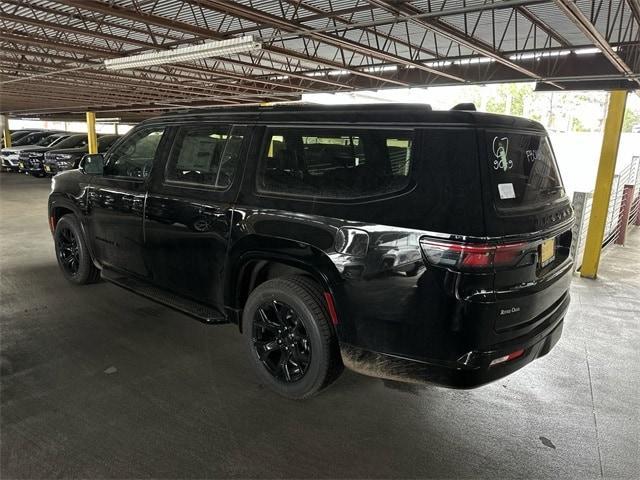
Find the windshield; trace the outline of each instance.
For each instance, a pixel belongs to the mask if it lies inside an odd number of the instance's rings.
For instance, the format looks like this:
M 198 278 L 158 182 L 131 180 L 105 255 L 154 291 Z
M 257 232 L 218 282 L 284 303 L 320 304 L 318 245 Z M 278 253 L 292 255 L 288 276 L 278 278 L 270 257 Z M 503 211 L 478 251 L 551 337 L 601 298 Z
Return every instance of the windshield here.
M 73 135 L 64 139 L 55 145 L 60 148 L 77 148 L 82 147 L 87 145 L 87 135 Z
M 60 137 L 52 135 L 41 139 L 41 140 L 36 143 L 37 146 L 50 146 L 60 139 Z
M 116 140 L 118 140 L 119 136 L 104 136 L 106 137 L 102 137 L 98 138 L 98 146 L 100 150 L 105 150 L 109 148 Z
M 562 183 L 555 159 L 548 138 L 544 135 L 521 134 L 508 132 L 487 131 L 488 162 L 491 173 L 492 190 L 495 205 L 500 209 L 527 208 L 554 200 L 564 195 Z
M 25 131 L 17 131 L 12 133 L 11 132 L 10 138 L 11 136 L 12 141 L 16 141 L 26 136 L 31 132 Z
M 43 134 L 41 133 L 33 133 L 25 136 L 21 138 L 12 145 L 16 146 L 27 145 L 31 145 L 43 138 Z

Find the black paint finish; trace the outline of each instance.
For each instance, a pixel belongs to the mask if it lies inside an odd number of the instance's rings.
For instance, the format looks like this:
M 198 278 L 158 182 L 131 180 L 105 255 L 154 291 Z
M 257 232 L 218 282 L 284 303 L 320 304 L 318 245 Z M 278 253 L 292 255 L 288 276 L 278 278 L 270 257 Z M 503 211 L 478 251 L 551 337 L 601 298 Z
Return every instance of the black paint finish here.
M 336 330 L 346 365 L 366 374 L 468 388 L 502 377 L 547 352 L 558 340 L 569 300 L 568 289 L 572 270 L 569 252 L 573 214 L 564 192 L 535 208 L 500 216 L 486 187 L 490 171 L 483 141 L 485 129 L 545 135 L 542 125 L 522 119 L 471 112 L 432 112 L 420 106 L 348 107 L 281 107 L 176 113 L 145 122 L 111 148 L 118 149 L 140 128 L 166 127 L 149 175 L 137 179 L 87 175 L 74 170 L 56 175 L 48 210 L 54 224 L 67 211 L 79 215 L 97 266 L 104 266 L 220 311 L 235 322 L 250 288 L 274 273 L 291 269 L 311 275 L 334 298 L 337 314 Z M 415 131 L 409 186 L 390 195 L 362 199 L 337 200 L 258 193 L 256 171 L 264 150 L 265 126 L 315 126 L 411 129 Z M 205 123 L 247 126 L 232 185 L 228 189 L 166 180 L 165 166 L 177 125 Z M 424 237 L 480 243 L 524 242 L 527 246 L 520 263 L 507 269 L 470 273 L 434 266 L 425 260 L 418 241 Z M 540 269 L 540 244 L 551 237 L 556 240 L 555 261 Z M 522 358 L 490 368 L 491 360 L 524 348 Z

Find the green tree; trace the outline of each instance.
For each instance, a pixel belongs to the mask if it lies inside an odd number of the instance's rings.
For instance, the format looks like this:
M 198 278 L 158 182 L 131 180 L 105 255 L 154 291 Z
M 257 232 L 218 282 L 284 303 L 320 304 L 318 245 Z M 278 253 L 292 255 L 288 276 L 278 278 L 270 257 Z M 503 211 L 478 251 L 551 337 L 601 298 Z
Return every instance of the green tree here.
M 528 97 L 533 96 L 533 87 L 529 84 L 519 84 L 513 83 L 500 85 L 496 94 L 487 100 L 487 111 L 491 113 L 501 113 L 519 116 L 525 115 L 525 106 Z
M 530 84 L 508 84 L 508 93 L 511 97 L 511 115 L 522 116 L 525 114 L 525 107 L 528 97 L 533 96 L 533 86 Z
M 505 113 L 506 104 L 505 99 L 502 95 L 498 97 L 493 97 L 489 98 L 487 102 L 486 107 L 487 112 L 492 113 L 501 113 L 499 114 Z
M 622 129 L 622 131 L 627 133 L 631 132 L 633 126 L 640 125 L 640 112 L 632 110 L 627 107 L 624 118 Z
M 581 119 L 573 117 L 571 123 L 571 131 L 576 132 L 587 132 L 589 131 L 580 120 Z

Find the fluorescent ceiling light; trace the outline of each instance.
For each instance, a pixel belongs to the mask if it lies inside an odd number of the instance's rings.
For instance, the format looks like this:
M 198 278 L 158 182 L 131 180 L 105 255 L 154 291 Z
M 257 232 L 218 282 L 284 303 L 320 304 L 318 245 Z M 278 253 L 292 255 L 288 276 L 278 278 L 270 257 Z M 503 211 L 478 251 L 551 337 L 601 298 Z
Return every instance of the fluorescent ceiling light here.
M 191 61 L 199 59 L 207 58 L 244 52 L 261 49 L 262 44 L 253 40 L 253 36 L 244 36 L 226 40 L 207 42 L 202 44 L 148 53 L 132 56 L 104 60 L 105 69 L 112 70 L 131 69 L 149 66 Z

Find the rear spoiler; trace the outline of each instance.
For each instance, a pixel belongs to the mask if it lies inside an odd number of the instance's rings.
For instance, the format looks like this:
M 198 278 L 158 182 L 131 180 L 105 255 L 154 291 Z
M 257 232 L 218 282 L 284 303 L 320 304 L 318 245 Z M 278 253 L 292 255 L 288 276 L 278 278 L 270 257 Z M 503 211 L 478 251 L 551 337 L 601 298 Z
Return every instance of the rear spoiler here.
M 450 110 L 459 111 L 457 110 L 466 111 L 475 111 L 477 110 L 475 104 L 471 102 L 467 102 L 469 103 L 460 103 L 451 108 Z

